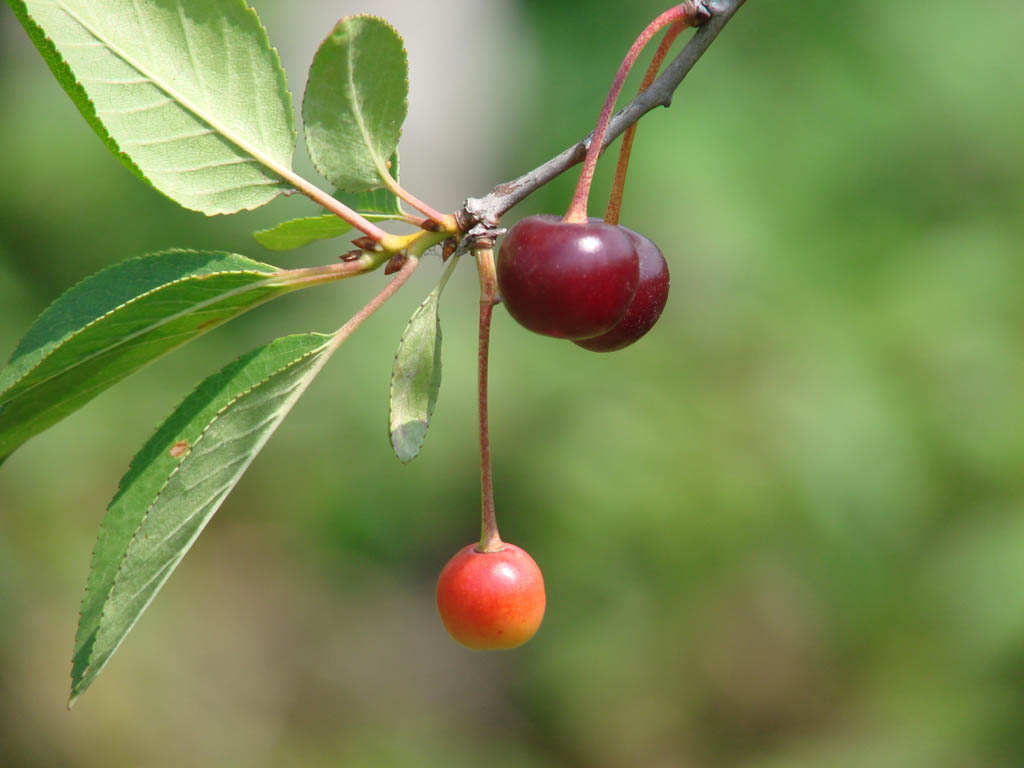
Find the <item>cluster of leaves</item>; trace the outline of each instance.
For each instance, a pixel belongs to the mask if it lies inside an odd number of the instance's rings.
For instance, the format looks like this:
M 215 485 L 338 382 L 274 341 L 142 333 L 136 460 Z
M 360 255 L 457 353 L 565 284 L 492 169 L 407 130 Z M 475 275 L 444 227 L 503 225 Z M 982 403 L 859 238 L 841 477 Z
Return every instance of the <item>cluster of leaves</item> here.
M 279 59 L 254 11 L 241 0 L 181 0 L 153 3 L 97 3 L 86 0 L 7 0 L 62 87 L 103 142 L 132 172 L 180 205 L 212 216 L 260 207 L 290 189 L 316 189 L 290 169 L 296 141 L 292 100 Z M 82 607 L 73 660 L 71 702 L 91 684 L 257 454 L 352 328 L 350 323 L 332 334 L 308 333 L 279 338 L 248 353 L 205 380 L 175 409 L 132 461 L 100 529 Z M 343 265 L 287 270 L 232 253 L 171 250 L 124 261 L 86 279 L 63 295 L 36 320 L 0 374 L 0 463 L 29 438 L 51 426 L 142 366 L 259 304 L 292 291 L 375 269 L 391 255 L 364 251 L 355 271 Z M 319 47 L 310 71 L 303 107 L 305 137 L 315 166 L 338 191 L 334 196 L 369 220 L 411 221 L 399 203 L 397 147 L 407 110 L 407 59 L 401 38 L 386 22 L 372 16 L 343 18 Z M 410 461 L 419 451 L 437 394 L 440 372 L 440 331 L 436 307 L 446 276 L 414 315 L 396 356 L 389 427 L 399 459 Z M 346 234 L 352 226 L 332 213 L 289 221 L 254 235 L 268 249 L 282 250 Z M 420 243 L 423 249 L 444 237 L 434 234 Z

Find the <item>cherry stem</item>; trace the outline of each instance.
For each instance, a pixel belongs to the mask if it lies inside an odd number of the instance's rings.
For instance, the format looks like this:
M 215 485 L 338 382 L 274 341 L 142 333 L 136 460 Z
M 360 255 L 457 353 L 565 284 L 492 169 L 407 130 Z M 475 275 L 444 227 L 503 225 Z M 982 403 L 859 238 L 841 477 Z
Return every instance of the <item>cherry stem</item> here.
M 382 290 L 340 328 L 335 333 L 331 341 L 333 348 L 340 346 L 352 333 L 387 301 L 408 279 L 419 265 L 419 257 L 411 254 L 402 267 Z
M 618 225 L 624 188 L 629 165 L 631 150 L 637 127 L 635 122 L 625 132 L 621 143 L 616 172 L 604 220 L 611 225 Z M 638 89 L 638 94 L 644 92 L 653 82 L 675 39 L 689 25 L 684 21 L 676 21 L 667 29 Z
M 376 241 L 380 243 L 388 250 L 392 250 L 394 236 L 388 233 L 318 187 L 289 169 L 275 166 L 274 170 L 286 181 L 301 193 Z
M 450 233 L 456 232 L 457 228 L 453 214 L 442 214 L 426 203 L 417 198 L 400 185 L 389 173 L 383 173 L 382 178 L 386 186 L 392 193 L 424 215 L 436 222 L 444 230 Z
M 494 499 L 489 440 L 487 395 L 490 329 L 493 307 L 498 301 L 497 284 L 493 252 L 491 246 L 473 250 L 477 261 L 481 292 L 479 320 L 478 383 L 481 494 L 481 538 L 476 551 L 487 553 L 501 550 L 504 546 L 498 531 Z
M 697 3 L 692 0 L 673 7 L 658 16 L 644 29 L 631 46 L 614 79 L 590 141 L 579 180 L 572 200 L 564 221 L 568 223 L 584 223 L 587 219 L 587 204 L 596 166 L 604 141 L 605 134 L 616 102 L 629 72 L 644 47 L 663 26 L 678 21 L 693 23 L 699 16 Z

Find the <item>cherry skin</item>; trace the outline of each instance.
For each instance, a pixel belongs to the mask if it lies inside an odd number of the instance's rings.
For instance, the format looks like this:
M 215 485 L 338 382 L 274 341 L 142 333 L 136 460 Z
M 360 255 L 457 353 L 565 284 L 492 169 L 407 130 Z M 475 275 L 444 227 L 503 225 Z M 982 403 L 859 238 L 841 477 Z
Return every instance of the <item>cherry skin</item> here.
M 659 318 L 667 302 L 669 287 L 669 274 L 667 264 L 660 250 L 650 239 L 627 228 L 621 227 L 632 239 L 639 258 L 639 286 L 635 295 L 622 318 L 607 333 L 588 339 L 574 341 L 580 346 L 591 351 L 604 352 L 619 350 L 637 341 L 651 329 Z
M 537 632 L 544 614 L 546 599 L 542 574 L 534 560 L 521 548 L 505 543 L 500 550 L 486 553 L 479 551 L 475 543 L 463 548 L 447 563 L 440 574 L 436 593 L 439 612 L 446 629 L 461 644 L 475 650 L 495 650 L 515 648 L 525 643 Z
M 575 340 L 598 336 L 610 330 L 622 317 L 637 291 L 639 280 L 639 262 L 633 241 L 622 228 L 597 220 L 580 223 L 569 223 L 554 215 L 536 215 L 522 219 L 504 236 L 497 259 L 497 274 L 499 290 L 510 315 L 527 329 L 544 335 Z

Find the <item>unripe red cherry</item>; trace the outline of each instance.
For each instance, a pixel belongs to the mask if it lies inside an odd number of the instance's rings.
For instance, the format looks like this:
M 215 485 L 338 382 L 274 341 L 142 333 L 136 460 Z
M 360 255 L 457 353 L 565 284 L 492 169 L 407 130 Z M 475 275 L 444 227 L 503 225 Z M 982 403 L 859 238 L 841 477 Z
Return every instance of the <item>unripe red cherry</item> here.
M 479 650 L 511 649 L 522 645 L 536 633 L 544 614 L 546 600 L 542 574 L 534 560 L 521 548 L 505 543 L 500 550 L 485 553 L 478 550 L 476 543 L 464 547 L 446 564 L 440 575 L 436 593 L 439 612 L 445 627 L 455 640 L 467 647 Z
M 606 333 L 589 339 L 577 340 L 576 344 L 591 351 L 604 352 L 619 350 L 637 341 L 651 329 L 661 315 L 667 300 L 669 288 L 669 274 L 666 262 L 660 250 L 650 239 L 625 227 L 621 227 L 632 239 L 639 258 L 639 286 L 633 299 L 622 318 Z
M 497 271 L 499 289 L 509 314 L 527 329 L 544 335 L 575 340 L 598 336 L 610 330 L 622 317 L 636 293 L 639 280 L 639 263 L 633 241 L 623 229 L 598 220 L 571 224 L 554 215 L 534 215 L 521 220 L 505 235 L 498 254 Z

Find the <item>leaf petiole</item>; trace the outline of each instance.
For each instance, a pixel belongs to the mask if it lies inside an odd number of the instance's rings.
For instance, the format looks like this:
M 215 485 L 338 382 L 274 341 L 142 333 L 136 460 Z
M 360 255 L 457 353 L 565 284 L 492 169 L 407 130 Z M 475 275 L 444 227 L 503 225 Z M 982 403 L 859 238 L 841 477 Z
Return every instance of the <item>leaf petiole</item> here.
M 442 230 L 449 234 L 454 234 L 459 231 L 455 218 L 452 214 L 443 214 L 437 211 L 426 203 L 420 200 L 405 189 L 388 173 L 382 173 L 381 177 L 386 187 L 399 198 L 438 224 Z
M 341 345 L 354 331 L 383 305 L 408 279 L 419 265 L 419 258 L 415 256 L 410 256 L 401 268 L 384 288 L 360 310 L 333 334 L 330 344 L 332 350 Z
M 334 333 L 331 343 L 332 347 L 337 347 L 342 343 L 404 284 L 419 265 L 420 256 L 427 250 L 447 238 L 447 233 L 435 233 L 423 230 L 400 239 L 407 240 L 408 257 L 403 265 L 383 290 L 341 327 Z M 367 251 L 356 263 L 366 257 L 375 258 L 378 254 Z
M 327 210 L 334 214 L 382 245 L 384 249 L 393 252 L 401 250 L 402 245 L 396 245 L 398 236 L 393 235 L 380 228 L 346 205 L 312 183 L 290 170 L 276 166 L 273 170 L 297 190 Z

